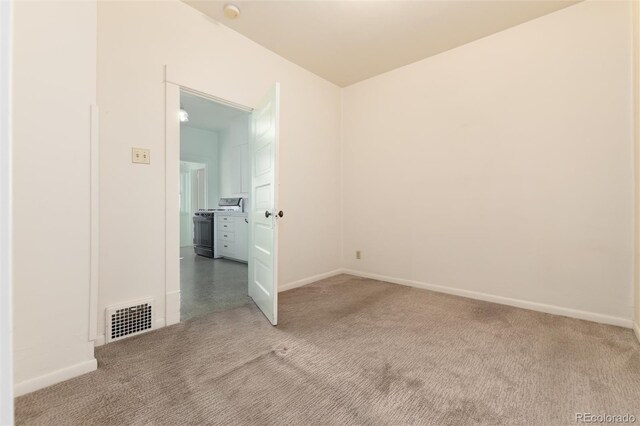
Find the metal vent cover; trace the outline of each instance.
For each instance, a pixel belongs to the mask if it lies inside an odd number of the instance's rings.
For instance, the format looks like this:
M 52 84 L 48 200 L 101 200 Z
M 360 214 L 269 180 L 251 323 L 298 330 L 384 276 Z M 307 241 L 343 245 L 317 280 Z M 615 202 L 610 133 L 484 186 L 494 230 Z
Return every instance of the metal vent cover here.
M 153 299 L 146 299 L 123 304 L 107 307 L 106 312 L 106 327 L 105 334 L 107 343 L 149 331 L 153 328 L 153 316 L 154 312 L 153 305 Z

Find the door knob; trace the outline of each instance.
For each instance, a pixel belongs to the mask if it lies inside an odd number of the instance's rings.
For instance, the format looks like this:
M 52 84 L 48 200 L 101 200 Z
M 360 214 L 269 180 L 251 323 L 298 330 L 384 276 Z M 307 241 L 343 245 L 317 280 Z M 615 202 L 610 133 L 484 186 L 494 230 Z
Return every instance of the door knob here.
M 282 218 L 284 215 L 283 211 L 281 210 L 277 213 L 277 217 L 278 217 Z
M 268 218 L 273 214 L 267 210 L 266 212 L 265 210 L 265 217 Z

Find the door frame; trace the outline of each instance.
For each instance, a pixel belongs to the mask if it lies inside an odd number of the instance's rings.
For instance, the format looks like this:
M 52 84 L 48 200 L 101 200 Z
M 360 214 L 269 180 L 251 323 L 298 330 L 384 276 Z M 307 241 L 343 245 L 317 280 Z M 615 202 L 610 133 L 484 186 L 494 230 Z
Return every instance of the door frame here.
M 165 326 L 180 323 L 180 265 L 179 261 L 180 241 L 180 212 L 178 204 L 179 190 L 180 160 L 180 123 L 177 117 L 180 106 L 180 92 L 184 91 L 203 98 L 244 111 L 251 113 L 253 108 L 227 99 L 210 94 L 207 89 L 203 89 L 201 84 L 196 83 L 187 75 L 180 74 L 172 67 L 165 65 L 164 87 L 165 91 Z
M 209 174 L 209 169 L 207 163 L 202 163 L 198 161 L 192 161 L 191 157 L 187 161 L 181 157 L 180 163 L 186 163 L 194 165 L 198 165 L 202 167 L 194 169 L 189 169 L 190 173 L 194 171 L 200 170 L 204 170 L 205 175 L 204 186 L 204 191 L 203 195 L 204 201 L 204 205 L 207 206 L 211 200 L 209 200 L 208 192 L 209 188 L 208 180 Z M 193 190 L 193 188 L 191 185 L 190 189 Z
M 184 160 L 181 155 L 180 164 L 181 165 L 180 176 L 186 173 L 182 169 L 182 164 L 185 163 L 192 165 L 198 165 L 202 167 L 194 169 L 190 168 L 188 174 L 190 182 L 188 186 L 191 193 L 189 197 L 190 204 L 188 211 L 191 220 L 195 211 L 193 208 L 193 181 L 194 177 L 192 173 L 193 171 L 204 170 L 205 174 L 204 189 L 203 195 L 205 208 L 209 202 L 208 191 L 209 187 L 208 182 L 209 171 L 206 163 L 201 163 L 197 161 Z M 184 193 L 180 187 L 180 192 L 182 195 L 180 201 L 181 203 L 180 210 L 181 215 L 185 212 L 182 210 L 184 197 Z M 183 236 L 182 233 L 183 229 L 182 228 L 183 224 L 181 221 L 180 240 L 180 247 L 187 247 L 182 245 L 182 240 Z M 192 238 L 189 240 L 191 241 L 190 245 L 194 244 Z M 182 221 L 182 215 L 180 220 Z

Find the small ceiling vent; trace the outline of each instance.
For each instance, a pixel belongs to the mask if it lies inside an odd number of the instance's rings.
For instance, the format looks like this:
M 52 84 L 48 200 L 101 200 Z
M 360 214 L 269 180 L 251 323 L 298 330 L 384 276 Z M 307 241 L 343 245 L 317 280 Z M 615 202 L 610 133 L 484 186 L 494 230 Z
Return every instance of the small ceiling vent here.
M 106 329 L 107 343 L 149 331 L 153 328 L 153 299 L 146 299 L 119 305 L 107 307 L 106 312 Z

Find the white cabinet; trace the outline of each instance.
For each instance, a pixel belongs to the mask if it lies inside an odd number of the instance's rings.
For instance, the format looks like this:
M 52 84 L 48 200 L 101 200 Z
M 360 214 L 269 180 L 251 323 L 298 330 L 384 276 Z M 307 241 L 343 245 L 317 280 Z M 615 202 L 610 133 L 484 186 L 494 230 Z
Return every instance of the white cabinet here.
M 241 181 L 241 193 L 248 194 L 250 189 L 250 170 L 249 157 L 248 144 L 244 144 L 240 146 L 240 159 Z
M 250 171 L 248 141 L 249 141 L 249 127 L 248 116 L 238 116 L 227 128 L 220 132 L 219 145 L 219 192 L 221 197 L 230 197 L 248 194 L 250 190 Z
M 229 173 L 229 182 L 232 195 L 241 193 L 242 185 L 242 145 L 240 145 L 231 147 L 231 151 Z
M 229 214 L 219 213 L 217 220 L 217 239 L 218 255 L 224 257 L 247 262 L 248 260 L 248 219 L 246 214 Z
M 248 154 L 248 144 L 243 144 L 241 145 L 232 146 L 229 159 L 229 163 L 226 168 L 228 175 L 226 176 L 227 184 L 231 194 L 235 195 L 240 194 L 248 194 L 249 190 L 249 176 L 250 168 Z
M 237 259 L 248 262 L 248 243 L 249 245 L 248 237 L 249 233 L 248 216 L 244 215 L 245 216 L 235 216 L 235 233 L 236 251 Z

